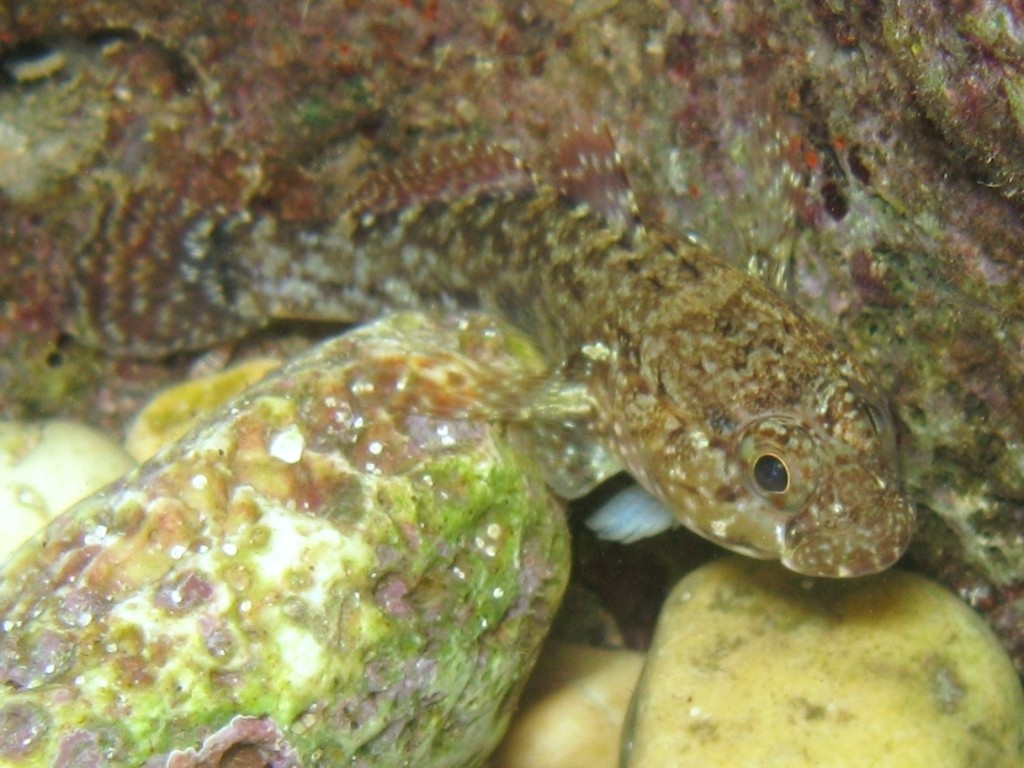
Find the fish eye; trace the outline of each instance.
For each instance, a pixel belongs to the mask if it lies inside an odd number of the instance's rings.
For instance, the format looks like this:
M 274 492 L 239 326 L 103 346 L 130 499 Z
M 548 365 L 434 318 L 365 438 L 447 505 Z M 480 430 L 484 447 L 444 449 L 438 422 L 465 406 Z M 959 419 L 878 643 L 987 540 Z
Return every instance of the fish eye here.
M 815 491 L 820 474 L 818 467 L 821 453 L 819 444 L 814 435 L 798 421 L 784 414 L 770 414 L 750 421 L 744 426 L 735 445 L 736 471 L 747 491 L 770 509 L 769 514 L 791 515 L 797 513 Z
M 779 494 L 784 493 L 788 490 L 790 481 L 789 472 L 784 461 L 774 454 L 766 453 L 757 458 L 753 466 L 753 477 L 759 488 L 767 493 Z

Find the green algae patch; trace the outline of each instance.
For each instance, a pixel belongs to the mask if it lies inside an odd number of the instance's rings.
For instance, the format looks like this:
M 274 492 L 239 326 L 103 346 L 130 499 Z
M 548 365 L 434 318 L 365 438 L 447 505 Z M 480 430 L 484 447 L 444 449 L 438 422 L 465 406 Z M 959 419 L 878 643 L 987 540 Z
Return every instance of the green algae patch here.
M 63 766 L 72 754 L 85 766 L 206 765 L 244 749 L 272 765 L 473 765 L 499 740 L 561 596 L 570 568 L 564 512 L 545 489 L 538 468 L 506 443 L 502 423 L 460 407 L 480 388 L 497 386 L 480 371 L 501 372 L 504 382 L 531 364 L 512 354 L 491 321 L 471 316 L 443 321 L 403 318 L 382 321 L 315 348 L 236 399 L 111 488 L 82 502 L 17 551 L 2 571 L 0 665 L 6 684 L 0 697 L 0 765 Z

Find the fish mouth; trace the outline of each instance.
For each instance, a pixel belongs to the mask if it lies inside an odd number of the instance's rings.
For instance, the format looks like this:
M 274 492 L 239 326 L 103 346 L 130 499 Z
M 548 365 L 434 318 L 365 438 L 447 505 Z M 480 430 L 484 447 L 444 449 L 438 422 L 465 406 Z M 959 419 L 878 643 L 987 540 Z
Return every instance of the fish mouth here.
M 896 563 L 905 551 L 905 547 L 890 547 L 882 549 L 871 547 L 864 547 L 854 552 L 845 552 L 838 559 L 834 553 L 836 548 L 830 537 L 813 537 L 803 542 L 790 552 L 784 555 L 781 561 L 788 569 L 803 575 L 830 578 L 849 578 L 870 575 L 883 571 Z
M 813 506 L 796 517 L 786 526 L 782 536 L 780 559 L 787 568 L 803 575 L 836 578 L 845 578 L 869 575 L 885 570 L 898 561 L 909 545 L 913 533 L 915 516 L 912 504 L 899 493 L 889 492 L 877 496 L 873 503 L 858 510 L 851 510 L 835 505 L 824 511 Z

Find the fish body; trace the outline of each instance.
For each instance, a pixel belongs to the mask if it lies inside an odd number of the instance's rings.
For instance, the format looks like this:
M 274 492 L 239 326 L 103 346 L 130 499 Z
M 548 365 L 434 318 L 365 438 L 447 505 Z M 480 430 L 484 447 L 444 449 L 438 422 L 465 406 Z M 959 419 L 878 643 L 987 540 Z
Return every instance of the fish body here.
M 336 279 L 339 307 L 356 319 L 406 307 L 478 307 L 501 316 L 530 334 L 551 362 L 560 387 L 582 393 L 590 408 L 583 421 L 596 443 L 588 473 L 579 474 L 579 461 L 556 487 L 566 495 L 579 495 L 617 469 L 625 468 L 650 495 L 645 504 L 619 504 L 598 526 L 607 537 L 630 539 L 679 523 L 733 550 L 763 558 L 777 558 L 796 572 L 841 577 L 875 572 L 892 564 L 907 547 L 913 525 L 913 508 L 898 488 L 893 430 L 886 404 L 870 376 L 822 327 L 770 289 L 701 246 L 663 227 L 641 223 L 619 157 L 607 132 L 580 131 L 568 137 L 558 152 L 551 184 L 538 179 L 514 155 L 492 146 L 444 146 L 368 176 L 353 190 L 335 236 L 320 256 Z M 558 426 L 558 408 L 546 419 Z
M 645 490 L 641 503 L 621 502 L 604 511 L 595 526 L 608 538 L 633 539 L 679 523 L 733 550 L 757 557 L 779 559 L 790 569 L 811 575 L 844 576 L 873 573 L 894 563 L 905 550 L 913 529 L 913 507 L 899 491 L 892 424 L 885 404 L 870 376 L 822 327 L 769 288 L 704 247 L 664 227 L 644 223 L 636 209 L 620 159 L 606 131 L 576 131 L 558 147 L 550 182 L 538 177 L 507 150 L 480 144 L 445 144 L 365 176 L 353 189 L 332 229 L 306 238 L 304 253 L 264 245 L 274 237 L 252 238 L 231 257 L 234 294 L 274 316 L 306 315 L 356 321 L 407 308 L 481 308 L 525 330 L 553 365 L 552 386 L 542 387 L 527 410 L 542 435 L 554 436 L 541 454 L 549 465 L 553 488 L 566 497 L 580 495 L 614 472 L 625 468 Z M 238 281 L 239 264 L 247 262 L 247 282 Z

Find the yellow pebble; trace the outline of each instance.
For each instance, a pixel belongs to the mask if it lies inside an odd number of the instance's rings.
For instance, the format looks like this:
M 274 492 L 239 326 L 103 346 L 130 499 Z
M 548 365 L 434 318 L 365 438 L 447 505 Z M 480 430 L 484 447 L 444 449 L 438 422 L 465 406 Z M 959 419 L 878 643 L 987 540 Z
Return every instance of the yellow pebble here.
M 149 459 L 162 447 L 179 439 L 201 419 L 261 379 L 269 372 L 280 366 L 280 359 L 258 358 L 243 362 L 213 374 L 174 385 L 160 392 L 139 412 L 127 431 L 125 449 L 140 462 Z
M 698 570 L 678 584 L 664 606 L 627 730 L 628 768 L 977 768 L 1020 768 L 1024 763 L 1024 692 L 1010 660 L 985 623 L 952 593 L 921 577 L 897 571 L 851 581 L 812 580 L 784 571 L 776 564 L 729 557 Z
M 489 762 L 489 768 L 615 768 L 618 760 L 620 733 L 625 712 L 645 657 L 638 652 L 605 650 L 576 645 L 549 643 L 544 649 L 529 683 L 520 708 L 504 740 Z

